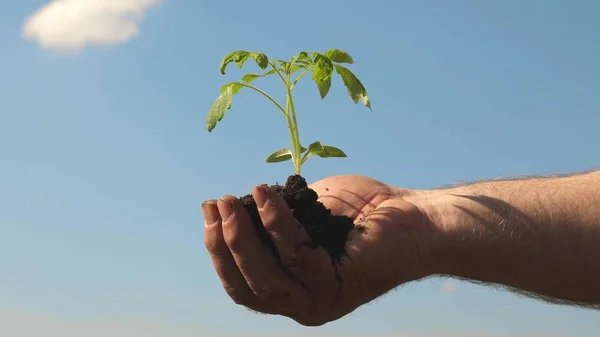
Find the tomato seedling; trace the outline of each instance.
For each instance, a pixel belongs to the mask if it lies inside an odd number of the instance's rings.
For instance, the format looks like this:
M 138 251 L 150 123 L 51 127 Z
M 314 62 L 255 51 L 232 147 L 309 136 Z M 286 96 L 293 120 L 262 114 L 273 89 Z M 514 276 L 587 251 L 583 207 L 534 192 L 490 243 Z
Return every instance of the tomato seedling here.
M 241 81 L 227 83 L 222 86 L 220 95 L 214 102 L 207 115 L 207 128 L 210 133 L 222 119 L 226 111 L 231 108 L 232 97 L 243 88 L 248 88 L 262 95 L 270 101 L 283 113 L 287 122 L 292 144 L 292 149 L 286 148 L 278 150 L 269 155 L 266 160 L 269 163 L 274 163 L 293 160 L 296 175 L 300 175 L 302 165 L 310 158 L 315 155 L 324 158 L 347 156 L 340 148 L 323 144 L 319 141 L 313 142 L 306 148 L 300 142 L 296 112 L 292 93 L 296 85 L 307 73 L 312 71 L 312 79 L 316 84 L 322 100 L 326 97 L 330 89 L 334 69 L 341 78 L 355 104 L 360 101 L 371 110 L 371 104 L 365 88 L 359 79 L 346 67 L 341 64 L 354 64 L 353 58 L 346 52 L 338 49 L 331 49 L 323 53 L 302 51 L 288 61 L 280 60 L 271 60 L 263 53 L 240 50 L 229 53 L 221 60 L 220 71 L 223 76 L 228 65 L 233 62 L 237 63 L 240 69 L 248 59 L 252 59 L 263 70 L 271 69 L 263 74 L 248 73 L 241 77 Z M 254 80 L 272 75 L 280 78 L 285 88 L 286 99 L 285 108 L 267 93 L 251 84 Z M 291 76 L 299 71 L 298 75 L 294 80 Z

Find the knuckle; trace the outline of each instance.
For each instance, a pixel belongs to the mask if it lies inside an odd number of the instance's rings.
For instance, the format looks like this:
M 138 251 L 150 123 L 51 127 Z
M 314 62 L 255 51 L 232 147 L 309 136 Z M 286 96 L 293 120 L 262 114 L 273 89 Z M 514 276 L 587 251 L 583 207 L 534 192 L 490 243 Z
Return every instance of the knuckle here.
M 217 257 L 223 255 L 223 250 L 226 249 L 224 242 L 217 237 L 213 235 L 206 235 L 204 241 L 205 248 L 206 248 L 210 255 Z
M 237 231 L 233 230 L 226 230 L 224 227 L 224 239 L 226 243 L 230 250 L 234 252 L 238 252 L 241 250 L 244 243 L 244 238 Z
M 277 224 L 279 220 L 280 222 L 280 217 L 278 213 L 273 208 L 269 208 L 265 206 L 266 207 L 262 209 L 260 213 L 261 220 L 263 224 L 263 225 L 267 231 L 271 230 L 277 227 Z M 265 203 L 270 205 L 270 202 Z

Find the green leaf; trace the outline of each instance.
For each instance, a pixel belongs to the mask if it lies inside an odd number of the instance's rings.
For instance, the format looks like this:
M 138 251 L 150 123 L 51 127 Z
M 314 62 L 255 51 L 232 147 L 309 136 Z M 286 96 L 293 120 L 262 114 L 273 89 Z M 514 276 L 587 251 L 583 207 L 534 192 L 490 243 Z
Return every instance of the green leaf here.
M 233 93 L 233 86 L 229 86 L 225 88 L 225 89 L 214 102 L 209 111 L 207 115 L 206 125 L 209 132 L 211 132 L 216 126 L 217 122 L 221 121 L 226 111 L 231 108 L 231 104 Z
M 323 100 L 327 95 L 330 89 L 331 85 L 331 77 L 329 77 L 325 80 L 317 80 L 315 81 L 319 90 L 320 95 Z
M 321 142 L 319 141 L 317 141 L 310 144 L 308 149 L 308 153 L 316 154 L 322 152 L 326 151 L 325 150 Z
M 256 64 L 262 69 L 266 69 L 269 63 L 268 58 L 264 53 L 256 52 L 250 52 L 243 50 L 238 50 L 228 54 L 223 58 L 221 62 L 220 67 L 221 74 L 225 74 L 225 70 L 229 63 L 234 62 L 238 64 L 239 68 L 242 68 L 243 64 L 250 58 L 255 60 Z
M 301 52 L 292 58 L 292 62 L 290 63 L 300 63 L 306 65 L 311 64 L 313 61 L 306 51 L 302 51 Z
M 290 149 L 285 148 L 276 151 L 269 155 L 266 160 L 267 163 L 274 163 L 286 161 L 292 159 L 292 153 Z
M 316 155 L 322 158 L 331 158 L 335 157 L 342 158 L 347 156 L 341 149 L 331 146 L 323 145 L 320 141 L 316 141 L 309 145 L 308 151 L 301 161 L 301 165 L 314 155 Z
M 281 61 L 280 64 L 282 71 L 287 74 L 290 69 L 290 63 L 286 61 Z
M 342 65 L 336 64 L 335 67 L 336 71 L 342 78 L 343 82 L 347 89 L 350 96 L 354 102 L 354 103 L 358 103 L 359 99 L 367 107 L 372 110 L 370 101 L 365 88 L 358 78 L 348 69 Z
M 317 53 L 315 53 L 314 65 L 312 75 L 312 79 L 316 81 L 323 81 L 332 76 L 333 70 L 333 64 L 329 58 L 324 55 Z
M 354 62 L 352 58 L 347 52 L 337 49 L 330 49 L 324 54 L 334 62 L 339 63 L 346 63 L 353 64 Z
M 256 74 L 249 73 L 249 74 L 244 75 L 242 78 L 243 81 L 248 84 L 255 80 L 255 79 L 260 78 L 265 76 L 266 75 Z
M 340 149 L 336 147 L 325 145 L 323 147 L 326 151 L 322 154 L 316 154 L 323 158 L 332 158 L 334 157 L 343 158 L 348 156 Z
M 232 92 L 232 95 L 234 95 L 238 93 L 243 87 L 243 86 L 241 83 L 237 82 L 231 82 L 223 85 L 221 89 L 221 93 L 222 93 L 231 88 Z
M 317 85 L 321 98 L 325 98 L 329 91 L 331 86 L 331 76 L 333 72 L 333 64 L 329 58 L 324 55 L 318 53 L 314 53 L 315 56 L 314 63 L 312 70 L 312 78 Z
M 226 55 L 222 60 L 220 66 L 220 70 L 221 74 L 225 74 L 225 71 L 228 64 L 232 62 L 239 62 L 246 58 L 249 53 L 248 51 L 242 50 L 237 50 Z
M 297 65 L 293 65 L 290 70 L 290 74 L 292 74 L 301 69 L 305 68 L 305 66 L 303 65 L 299 65 L 295 64 Z
M 267 68 L 269 64 L 269 60 L 266 54 L 258 52 L 255 52 L 251 53 L 250 57 L 254 59 L 256 63 L 261 69 L 265 69 Z

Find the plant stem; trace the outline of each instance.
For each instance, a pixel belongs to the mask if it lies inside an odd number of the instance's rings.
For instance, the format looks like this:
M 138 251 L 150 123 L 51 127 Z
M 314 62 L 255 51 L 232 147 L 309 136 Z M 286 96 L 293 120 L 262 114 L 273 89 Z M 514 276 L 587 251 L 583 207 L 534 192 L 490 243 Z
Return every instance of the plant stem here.
M 293 158 L 295 170 L 295 174 L 300 175 L 301 173 L 301 143 L 300 143 L 298 126 L 296 117 L 292 94 L 291 76 L 288 72 L 287 81 L 287 107 L 289 108 L 288 113 L 288 124 L 289 122 L 289 117 L 291 117 L 292 126 L 291 130 L 293 134 L 292 140 L 293 142 Z
M 294 127 L 289 111 L 291 110 L 290 107 L 290 103 L 289 94 L 286 98 L 286 118 L 291 139 L 292 143 L 292 159 L 295 169 L 296 172 L 298 172 L 298 168 L 296 165 L 296 158 L 299 154 L 296 151 L 296 149 L 295 144 L 298 142 L 294 131 Z
M 312 69 L 312 66 L 309 66 L 298 76 L 294 82 L 291 87 L 292 90 L 299 81 L 306 73 Z
M 263 91 L 251 85 L 245 83 L 239 82 L 235 82 L 238 84 L 256 91 L 264 96 L 268 99 L 279 108 L 280 111 L 287 117 L 288 114 L 286 110 L 274 99 L 269 95 Z
M 288 85 L 285 79 L 279 70 L 272 61 L 269 61 L 269 63 L 271 66 L 275 71 L 286 86 L 288 86 Z

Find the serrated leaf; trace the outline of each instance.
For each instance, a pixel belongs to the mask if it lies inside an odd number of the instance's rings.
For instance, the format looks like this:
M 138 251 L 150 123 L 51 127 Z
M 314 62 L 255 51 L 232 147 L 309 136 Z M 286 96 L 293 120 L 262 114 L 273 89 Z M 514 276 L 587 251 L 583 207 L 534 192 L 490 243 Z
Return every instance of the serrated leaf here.
M 243 50 L 238 50 L 228 54 L 222 59 L 220 67 L 221 74 L 225 74 L 225 70 L 229 63 L 234 62 L 238 64 L 239 68 L 242 68 L 243 64 L 250 58 L 255 60 L 256 64 L 262 69 L 266 69 L 268 65 L 268 57 L 264 53 L 256 52 L 250 52 Z
M 269 155 L 266 160 L 267 163 L 274 163 L 286 161 L 292 159 L 292 153 L 290 149 L 285 148 L 276 151 Z
M 315 81 L 317 85 L 321 98 L 324 99 L 327 95 L 330 89 L 331 85 L 331 77 L 328 77 L 327 79 L 320 81 L 322 80 L 317 80 Z
M 337 49 L 330 49 L 325 53 L 325 57 L 326 56 L 334 62 L 339 63 L 346 63 L 353 64 L 354 62 L 352 58 L 347 52 Z
M 233 86 L 228 86 L 219 96 L 214 102 L 209 111 L 207 115 L 206 125 L 209 132 L 211 132 L 216 126 L 217 122 L 221 121 L 226 111 L 231 108 L 231 104 L 233 93 Z
M 354 103 L 358 103 L 359 99 L 367 107 L 372 110 L 370 101 L 365 88 L 359 79 L 347 68 L 341 65 L 337 64 L 335 66 L 336 71 L 342 78 L 343 82 L 347 89 L 350 96 L 354 102 Z

